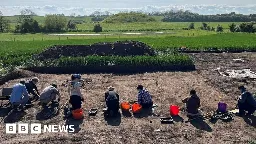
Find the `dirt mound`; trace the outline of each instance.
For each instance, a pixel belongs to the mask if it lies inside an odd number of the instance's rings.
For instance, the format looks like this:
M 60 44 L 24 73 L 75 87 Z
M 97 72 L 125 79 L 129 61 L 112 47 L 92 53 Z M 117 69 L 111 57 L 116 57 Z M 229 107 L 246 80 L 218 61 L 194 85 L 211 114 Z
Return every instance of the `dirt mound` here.
M 15 70 L 11 72 L 6 75 L 1 77 L 0 75 L 0 85 L 1 85 L 10 80 L 12 80 L 20 78 L 30 77 L 35 76 L 35 73 L 25 70 L 24 70 L 19 69 Z
M 145 44 L 141 42 L 133 41 L 116 41 L 118 42 L 110 43 L 98 43 L 91 45 L 56 45 L 49 48 L 35 57 L 40 60 L 47 59 L 54 59 L 59 58 L 62 56 L 70 56 L 74 57 L 83 56 L 93 55 L 106 56 L 112 56 L 110 55 L 119 56 L 129 56 L 144 55 L 148 55 L 152 56 L 156 54 L 155 53 L 153 49 Z

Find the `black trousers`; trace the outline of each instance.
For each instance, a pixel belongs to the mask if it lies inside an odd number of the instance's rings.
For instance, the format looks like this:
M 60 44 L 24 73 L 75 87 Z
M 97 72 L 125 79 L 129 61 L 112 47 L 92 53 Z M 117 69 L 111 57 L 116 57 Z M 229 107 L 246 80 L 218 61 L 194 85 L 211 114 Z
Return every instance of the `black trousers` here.
M 145 104 L 141 103 L 141 104 L 143 108 L 148 109 L 146 108 L 151 108 L 153 106 L 153 102 L 149 102 L 151 103 L 143 103 Z
M 80 109 L 82 106 L 82 101 L 81 97 L 76 95 L 72 95 L 70 98 L 69 102 L 72 106 L 72 108 L 73 110 L 78 109 Z
M 108 112 L 113 111 L 115 113 L 117 113 L 119 109 L 119 101 L 117 100 L 108 100 L 110 101 L 106 101 L 106 105 L 107 105 Z
M 240 103 L 238 102 L 239 113 L 240 115 L 244 115 L 246 110 L 247 112 L 248 110 L 248 115 L 251 115 L 255 112 L 256 108 L 247 104 L 248 103 Z

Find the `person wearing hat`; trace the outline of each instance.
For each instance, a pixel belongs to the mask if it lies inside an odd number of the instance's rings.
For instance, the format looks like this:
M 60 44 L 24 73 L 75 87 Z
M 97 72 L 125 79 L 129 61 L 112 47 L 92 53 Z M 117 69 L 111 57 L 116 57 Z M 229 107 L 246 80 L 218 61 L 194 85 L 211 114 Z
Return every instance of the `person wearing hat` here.
M 20 110 L 25 110 L 23 109 L 25 105 L 29 100 L 29 95 L 27 90 L 25 86 L 25 81 L 23 80 L 21 81 L 20 82 L 20 83 L 14 85 L 13 88 L 10 98 L 10 103 L 14 106 L 18 106 L 16 107 L 22 109 Z
M 138 93 L 138 103 L 144 108 L 149 108 L 153 106 L 153 103 L 152 98 L 148 91 L 145 89 L 144 88 L 142 85 L 138 85 L 137 87 Z
M 36 77 L 33 78 L 27 82 L 25 84 L 27 90 L 29 94 L 33 96 L 33 99 L 38 100 L 38 99 L 40 95 L 36 85 L 39 81 L 40 80 Z
M 238 103 L 237 105 L 239 109 L 239 114 L 240 116 L 244 116 L 245 114 L 245 111 L 247 111 L 247 114 L 246 115 L 249 116 L 253 114 L 255 112 L 256 108 L 256 101 L 251 93 L 247 91 L 245 87 L 243 86 L 239 86 L 238 89 L 240 90 L 241 94 L 238 99 Z
M 70 95 L 69 103 L 72 105 L 72 110 L 80 109 L 82 107 L 82 103 L 84 100 L 84 99 L 81 92 L 81 87 L 83 86 L 83 82 L 81 80 L 81 75 L 79 74 L 73 74 L 71 77 L 71 82 L 70 82 L 68 87 L 68 91 Z
M 107 88 L 109 89 L 107 90 L 109 91 L 105 92 L 105 98 L 107 109 L 107 113 L 110 114 L 108 113 L 114 114 L 114 115 L 118 113 L 119 107 L 119 96 L 117 92 L 115 92 L 115 88 L 111 86 Z
M 41 105 L 44 107 L 50 102 L 54 103 L 55 102 L 56 98 L 59 103 L 60 99 L 60 94 L 56 84 L 51 84 L 51 85 L 45 88 L 41 94 L 39 98 Z M 58 99 L 57 99 L 57 95 L 58 95 Z

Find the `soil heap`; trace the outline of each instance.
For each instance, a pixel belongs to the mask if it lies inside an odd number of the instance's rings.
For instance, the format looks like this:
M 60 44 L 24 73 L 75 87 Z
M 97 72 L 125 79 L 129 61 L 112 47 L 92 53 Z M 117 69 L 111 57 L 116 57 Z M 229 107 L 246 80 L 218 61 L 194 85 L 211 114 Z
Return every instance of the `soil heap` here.
M 49 48 L 37 55 L 35 57 L 40 60 L 49 59 L 56 59 L 61 57 L 62 56 L 68 56 L 75 57 L 92 55 L 105 56 L 130 56 L 147 55 L 154 56 L 155 54 L 154 50 L 150 47 L 144 43 L 136 41 L 116 41 L 118 42 L 110 43 L 98 43 L 90 45 L 56 45 Z

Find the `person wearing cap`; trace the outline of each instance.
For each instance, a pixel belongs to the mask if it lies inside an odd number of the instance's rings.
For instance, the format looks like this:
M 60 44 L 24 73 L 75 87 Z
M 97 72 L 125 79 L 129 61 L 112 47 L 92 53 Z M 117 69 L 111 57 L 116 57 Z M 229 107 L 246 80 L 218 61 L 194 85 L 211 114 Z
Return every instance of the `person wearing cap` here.
M 138 85 L 137 87 L 138 93 L 138 103 L 144 108 L 149 108 L 153 106 L 153 103 L 152 98 L 149 92 L 145 89 L 144 88 L 142 85 Z
M 60 99 L 60 94 L 56 84 L 51 84 L 51 85 L 45 88 L 42 92 L 39 99 L 42 106 L 44 107 L 50 102 L 54 103 L 55 99 L 56 100 L 58 94 L 58 98 L 57 100 L 59 103 Z
M 111 86 L 109 87 L 107 92 L 105 92 L 105 98 L 107 109 L 107 113 L 117 114 L 119 109 L 119 96 L 117 92 L 116 92 L 114 87 Z
M 256 108 L 256 101 L 251 93 L 247 91 L 245 87 L 243 86 L 239 86 L 238 89 L 240 90 L 241 94 L 238 99 L 238 103 L 237 105 L 239 109 L 239 114 L 240 116 L 244 116 L 246 110 L 248 113 L 246 115 L 249 116 L 253 114 L 255 112 Z
M 189 97 L 181 101 L 186 104 L 186 109 L 187 115 L 189 118 L 195 116 L 201 115 L 201 112 L 199 111 L 200 103 L 200 99 L 197 95 L 195 90 L 191 90 L 190 93 L 190 97 Z
M 14 85 L 13 88 L 10 98 L 10 102 L 13 106 L 17 106 L 17 108 L 21 108 L 21 110 L 25 110 L 23 109 L 25 104 L 29 101 L 29 95 L 27 90 L 25 86 L 25 81 L 21 80 L 23 81 L 20 81 L 20 83 Z
M 81 75 L 79 74 L 73 74 L 71 77 L 71 82 L 70 82 L 68 87 L 68 91 L 70 95 L 69 103 L 72 105 L 72 109 L 74 110 L 76 109 L 80 109 L 82 107 L 82 103 L 84 100 L 84 99 L 81 92 L 81 88 L 83 85 L 83 83 L 81 81 Z
M 40 95 L 36 85 L 39 81 L 40 80 L 36 77 L 33 78 L 27 82 L 25 84 L 27 90 L 29 94 L 31 94 L 33 97 L 34 98 L 37 100 L 38 100 L 39 96 Z

